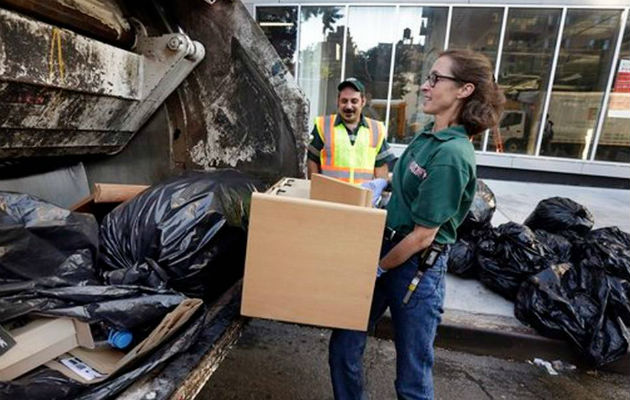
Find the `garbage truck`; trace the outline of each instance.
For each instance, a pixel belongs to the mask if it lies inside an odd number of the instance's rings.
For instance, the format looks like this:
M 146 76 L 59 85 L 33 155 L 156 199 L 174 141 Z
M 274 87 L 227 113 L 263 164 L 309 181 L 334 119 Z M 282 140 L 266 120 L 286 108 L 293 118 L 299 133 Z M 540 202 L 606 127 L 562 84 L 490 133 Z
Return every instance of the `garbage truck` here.
M 89 181 L 114 177 L 121 183 L 150 183 L 177 170 L 232 167 L 272 181 L 278 176 L 297 176 L 304 168 L 303 152 L 306 147 L 308 108 L 306 99 L 271 45 L 240 2 L 195 0 L 186 2 L 105 0 L 46 1 L 1 0 L 0 5 L 0 103 L 4 117 L 0 129 L 0 159 L 4 166 L 20 165 L 22 170 L 32 169 L 34 158 L 49 167 L 69 164 L 69 160 L 83 163 Z
M 151 185 L 187 170 L 235 169 L 270 184 L 282 177 L 303 177 L 308 136 L 308 102 L 270 43 L 240 1 L 193 0 L 178 2 L 162 0 L 127 1 L 123 0 L 0 0 L 0 109 L 3 116 L 0 126 L 0 190 L 29 193 L 67 208 L 89 196 L 95 183 Z M 170 359 L 159 372 L 133 377 L 124 375 L 104 392 L 89 398 L 118 396 L 122 398 L 194 398 L 237 337 L 243 322 L 238 312 L 239 281 L 208 306 L 198 339 L 187 353 Z

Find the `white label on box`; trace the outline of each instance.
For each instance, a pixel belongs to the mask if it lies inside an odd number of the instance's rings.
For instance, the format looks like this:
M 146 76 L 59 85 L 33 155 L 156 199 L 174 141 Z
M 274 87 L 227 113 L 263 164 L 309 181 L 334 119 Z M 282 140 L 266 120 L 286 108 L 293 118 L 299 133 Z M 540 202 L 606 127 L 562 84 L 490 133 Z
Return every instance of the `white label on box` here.
M 6 330 L 0 325 L 0 355 L 4 354 L 6 352 L 13 347 L 16 343 L 14 339 L 8 331 Z
M 61 358 L 60 362 L 85 380 L 90 381 L 94 379 L 103 377 L 104 375 L 95 370 L 91 367 L 75 357 Z

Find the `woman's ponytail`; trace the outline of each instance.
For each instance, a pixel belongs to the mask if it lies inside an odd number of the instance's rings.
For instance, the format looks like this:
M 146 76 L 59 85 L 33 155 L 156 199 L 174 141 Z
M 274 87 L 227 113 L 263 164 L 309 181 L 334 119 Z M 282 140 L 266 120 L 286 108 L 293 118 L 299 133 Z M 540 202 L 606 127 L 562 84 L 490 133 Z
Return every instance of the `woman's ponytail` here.
M 490 61 L 483 54 L 468 50 L 448 50 L 441 53 L 439 57 L 446 56 L 452 60 L 452 75 L 463 82 L 468 82 L 475 85 L 475 89 L 471 95 L 464 99 L 463 103 L 458 115 L 457 122 L 465 127 L 469 135 L 475 135 L 498 125 L 505 101 L 505 97 L 495 81 Z

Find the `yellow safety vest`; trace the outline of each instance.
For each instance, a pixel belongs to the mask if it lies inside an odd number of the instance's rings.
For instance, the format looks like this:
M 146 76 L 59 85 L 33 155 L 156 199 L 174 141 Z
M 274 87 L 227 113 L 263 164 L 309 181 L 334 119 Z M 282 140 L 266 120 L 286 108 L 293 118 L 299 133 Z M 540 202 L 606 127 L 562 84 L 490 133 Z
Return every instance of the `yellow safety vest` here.
M 369 128 L 361 125 L 357 131 L 355 141 L 352 145 L 343 122 L 335 126 L 336 115 L 317 117 L 315 123 L 318 132 L 324 144 L 324 148 L 320 151 L 320 162 L 322 174 L 355 184 L 359 184 L 365 181 L 373 179 L 376 157 L 382 145 L 385 135 L 385 129 L 382 123 L 372 119 L 364 118 Z

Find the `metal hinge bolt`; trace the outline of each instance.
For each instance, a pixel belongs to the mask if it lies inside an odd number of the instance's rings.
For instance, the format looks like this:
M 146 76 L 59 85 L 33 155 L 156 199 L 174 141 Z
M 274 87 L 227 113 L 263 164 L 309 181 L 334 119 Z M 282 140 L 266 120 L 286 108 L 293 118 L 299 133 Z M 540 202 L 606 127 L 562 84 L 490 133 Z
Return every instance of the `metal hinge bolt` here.
M 167 46 L 170 50 L 175 51 L 179 50 L 184 44 L 184 42 L 180 36 L 173 36 L 168 40 L 167 45 Z

